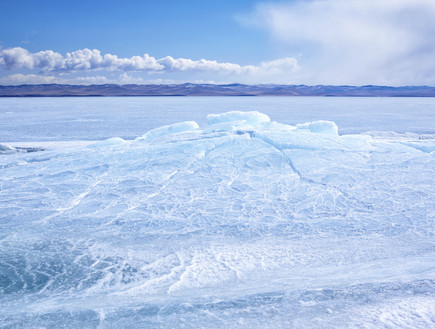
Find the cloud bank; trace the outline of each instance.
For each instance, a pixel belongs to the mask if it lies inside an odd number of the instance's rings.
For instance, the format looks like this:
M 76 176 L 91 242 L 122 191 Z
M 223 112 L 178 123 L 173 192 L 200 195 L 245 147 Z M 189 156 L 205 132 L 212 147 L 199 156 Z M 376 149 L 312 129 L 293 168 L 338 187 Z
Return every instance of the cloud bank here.
M 275 40 L 289 48 L 295 53 L 302 52 L 301 64 L 304 69 L 300 77 L 306 81 L 325 83 L 349 83 L 412 84 L 435 84 L 435 41 L 435 0 L 296 0 L 291 2 L 259 5 L 254 12 L 239 19 L 243 24 L 262 28 L 267 30 Z
M 98 49 L 84 49 L 70 52 L 65 55 L 49 50 L 32 53 L 25 49 L 20 47 L 8 48 L 0 51 L 0 64 L 7 70 L 16 70 L 20 69 L 37 70 L 42 73 L 68 73 L 72 72 L 104 70 L 111 71 L 121 71 L 125 72 L 132 71 L 161 72 L 211 72 L 227 74 L 265 74 L 269 73 L 274 74 L 278 72 L 293 72 L 299 69 L 297 59 L 289 57 L 267 62 L 263 62 L 256 66 L 252 65 L 247 65 L 243 66 L 235 63 L 221 63 L 214 60 L 206 60 L 204 59 L 196 60 L 181 58 L 176 59 L 170 56 L 158 59 L 147 54 L 140 56 L 135 56 L 128 58 L 121 58 L 116 55 L 110 54 L 102 54 Z
M 68 84 L 81 85 L 104 84 L 175 84 L 179 83 L 220 84 L 228 83 L 225 81 L 203 80 L 194 80 L 190 79 L 186 80 L 176 80 L 157 78 L 151 78 L 153 79 L 132 76 L 125 72 L 111 76 L 100 75 L 100 74 L 88 76 L 64 75 L 48 75 L 26 74 L 18 73 L 0 77 L 0 85 L 11 85 L 34 84 Z

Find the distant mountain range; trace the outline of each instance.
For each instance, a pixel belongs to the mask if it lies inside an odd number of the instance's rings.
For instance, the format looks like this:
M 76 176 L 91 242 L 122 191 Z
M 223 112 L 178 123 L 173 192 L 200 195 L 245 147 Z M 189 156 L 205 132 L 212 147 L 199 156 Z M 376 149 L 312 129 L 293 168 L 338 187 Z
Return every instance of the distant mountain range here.
M 277 85 L 273 84 L 257 85 L 231 84 L 222 85 L 208 84 L 198 84 L 184 83 L 186 84 L 150 85 L 137 85 L 133 84 L 125 85 L 108 84 L 100 85 L 75 85 L 53 84 L 29 85 L 7 86 L 0 86 L 0 97 L 35 97 L 66 96 L 351 96 L 374 97 L 435 97 L 435 87 L 421 86 L 413 86 L 395 87 L 368 85 L 364 86 L 342 86 L 320 85 L 313 86 L 301 85 Z

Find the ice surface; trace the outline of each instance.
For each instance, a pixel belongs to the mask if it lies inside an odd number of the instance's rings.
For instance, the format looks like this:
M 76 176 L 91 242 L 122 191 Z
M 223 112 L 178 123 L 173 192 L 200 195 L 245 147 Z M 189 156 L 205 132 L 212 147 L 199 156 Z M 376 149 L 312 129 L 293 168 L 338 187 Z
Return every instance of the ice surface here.
M 152 130 L 136 140 L 116 138 L 74 148 L 52 147 L 36 152 L 14 152 L 0 155 L 0 325 L 6 328 L 63 327 L 103 328 L 178 328 L 338 328 L 380 327 L 427 328 L 434 326 L 435 250 L 435 139 L 409 140 L 353 135 L 338 135 L 336 124 L 325 121 L 291 125 L 270 121 L 269 117 L 257 112 L 208 115 L 210 125 L 199 128 L 194 122 L 184 122 Z
M 152 129 L 192 119 L 205 129 L 207 123 L 207 113 L 221 114 L 230 110 L 247 111 L 259 111 L 278 122 L 291 125 L 322 120 L 335 122 L 339 127 L 339 134 L 353 134 L 367 132 L 377 132 L 393 131 L 400 134 L 411 133 L 421 136 L 435 133 L 435 97 L 398 97 L 394 98 L 382 97 L 245 97 L 61 97 L 32 97 L 0 98 L 0 143 L 18 142 L 65 141 L 89 140 L 97 141 L 117 136 L 127 140 L 134 139 Z

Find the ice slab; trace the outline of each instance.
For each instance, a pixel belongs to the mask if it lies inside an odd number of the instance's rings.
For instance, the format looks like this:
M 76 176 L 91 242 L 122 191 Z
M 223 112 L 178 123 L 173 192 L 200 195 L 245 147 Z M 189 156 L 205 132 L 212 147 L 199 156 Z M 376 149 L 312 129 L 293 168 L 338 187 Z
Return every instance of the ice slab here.
M 270 118 L 266 115 L 262 113 L 255 111 L 246 112 L 240 111 L 232 111 L 228 112 L 219 114 L 211 114 L 207 115 L 207 119 L 210 126 L 211 125 L 229 123 L 234 125 L 237 124 L 247 124 L 257 128 L 260 124 L 270 122 Z
M 126 142 L 124 139 L 118 137 L 114 137 L 106 140 L 90 144 L 90 145 L 87 146 L 90 148 L 102 148 L 116 146 L 120 145 Z
M 169 125 L 153 129 L 148 132 L 141 137 L 140 137 L 135 140 L 150 140 L 159 137 L 185 132 L 194 131 L 198 129 L 199 129 L 199 127 L 197 123 L 193 121 L 185 121 L 187 122 L 182 122 Z
M 0 144 L 0 154 L 11 153 L 16 151 L 17 150 L 13 147 L 9 145 L 4 144 Z
M 314 122 L 305 123 L 301 124 L 297 124 L 296 127 L 298 129 L 305 129 L 311 132 L 312 133 L 318 133 L 329 134 L 338 135 L 338 127 L 334 122 L 330 121 L 316 121 Z

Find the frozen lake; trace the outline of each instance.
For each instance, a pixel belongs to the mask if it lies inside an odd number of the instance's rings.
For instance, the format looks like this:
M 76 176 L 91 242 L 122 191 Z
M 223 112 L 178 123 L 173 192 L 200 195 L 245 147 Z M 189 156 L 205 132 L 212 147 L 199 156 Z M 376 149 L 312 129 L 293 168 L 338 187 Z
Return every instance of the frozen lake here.
M 370 131 L 386 131 L 424 133 L 435 133 L 435 98 L 401 98 L 317 97 L 122 97 L 94 98 L 90 97 L 76 98 L 68 97 L 64 98 L 0 98 L 0 142 L 23 141 L 70 140 L 99 140 L 117 136 L 126 139 L 133 139 L 156 127 L 186 120 L 195 120 L 200 126 L 207 125 L 206 114 L 239 110 L 244 111 L 259 111 L 270 116 L 272 120 L 288 124 L 294 124 L 319 120 L 332 120 L 338 125 L 340 134 L 358 133 Z
M 435 323 L 435 98 L 314 98 L 254 97 L 202 98 L 157 97 L 153 98 L 0 98 L 0 328 L 409 328 L 432 328 Z M 39 149 L 18 148 L 26 142 L 35 142 Z M 56 141 L 84 141 L 95 142 L 63 144 Z

